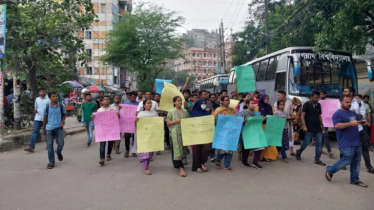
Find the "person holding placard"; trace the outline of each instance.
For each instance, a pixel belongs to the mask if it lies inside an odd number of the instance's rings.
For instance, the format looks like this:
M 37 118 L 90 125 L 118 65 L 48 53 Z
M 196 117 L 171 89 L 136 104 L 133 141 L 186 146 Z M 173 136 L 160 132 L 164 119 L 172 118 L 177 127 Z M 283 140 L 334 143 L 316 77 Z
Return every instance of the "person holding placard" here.
M 125 147 L 126 151 L 125 152 L 124 157 L 127 158 L 129 157 L 130 145 L 130 139 L 133 138 L 132 143 L 133 146 L 134 144 L 134 134 L 132 133 L 126 133 L 124 134 L 125 142 Z M 129 93 L 129 98 L 123 104 L 131 105 L 134 106 L 138 106 L 139 102 L 136 100 L 138 96 L 138 93 L 134 91 L 133 91 Z M 132 153 L 132 157 L 137 157 L 137 155 L 136 153 Z
M 169 111 L 168 113 L 166 122 L 169 127 L 170 131 L 171 143 L 171 149 L 172 157 L 174 168 L 178 168 L 179 170 L 179 174 L 181 177 L 185 177 L 183 158 L 186 153 L 187 155 L 187 147 L 184 147 L 183 144 L 181 126 L 181 120 L 188 117 L 188 114 L 185 109 L 182 108 L 182 100 L 179 96 L 175 96 L 173 99 L 174 109 Z
M 149 99 L 145 99 L 143 102 L 143 106 L 141 111 L 138 114 L 136 120 L 135 118 L 135 122 L 136 124 L 139 119 L 139 118 L 146 117 L 158 117 L 158 115 L 156 111 L 152 110 L 153 103 L 152 103 L 153 101 Z M 151 159 L 153 156 L 154 152 L 149 152 L 145 153 L 139 153 L 139 159 L 143 164 L 143 169 L 145 174 L 148 175 L 152 175 L 152 173 L 149 169 L 149 163 Z
M 322 154 L 327 154 L 328 154 L 331 159 L 334 155 L 332 152 L 331 147 L 329 141 L 328 131 L 328 127 L 325 127 L 323 131 L 324 131 L 322 135 Z M 321 91 L 320 92 L 320 100 L 326 100 L 327 94 L 328 93 L 324 90 L 323 90 Z M 323 145 L 325 145 L 328 152 L 329 153 L 326 153 L 323 149 Z
M 101 101 L 102 106 L 97 110 L 97 112 L 114 111 L 116 111 L 116 108 L 109 106 L 110 100 L 109 96 L 104 96 L 102 102 Z M 105 159 L 105 152 L 106 142 L 104 141 L 105 142 L 100 142 L 100 160 L 99 164 L 102 165 L 104 165 Z M 107 155 L 106 158 L 107 161 L 112 161 L 111 154 L 113 146 L 113 141 L 108 141 Z M 91 114 L 93 115 L 91 116 L 94 121 L 95 118 L 95 114 Z M 117 115 L 119 119 L 120 115 L 118 111 L 117 114 Z
M 224 169 L 228 171 L 232 172 L 232 169 L 230 167 L 231 162 L 233 153 L 232 151 L 218 150 L 217 155 L 216 162 L 216 166 L 219 170 L 221 167 L 221 161 L 224 157 L 225 158 L 224 165 Z M 229 96 L 224 96 L 222 97 L 221 98 L 221 107 L 217 108 L 214 113 L 215 118 L 217 121 L 218 115 L 222 114 L 225 115 L 232 115 L 236 116 L 234 109 L 233 109 L 229 107 L 230 103 L 230 99 Z
M 290 120 L 294 120 L 291 118 L 290 118 L 288 113 L 284 111 L 285 104 L 284 101 L 280 100 L 278 100 L 277 103 L 278 110 L 273 114 L 276 116 L 286 118 L 286 120 L 283 131 L 282 136 L 282 145 L 280 148 L 283 161 L 283 162 L 288 163 L 289 161 L 287 158 L 286 152 L 285 151 L 289 149 L 289 128 Z
M 113 99 L 114 103 L 110 106 L 116 109 L 114 110 L 116 110 L 118 114 L 119 113 L 121 108 L 122 108 L 120 104 L 120 96 L 118 95 L 114 95 Z M 116 154 L 121 154 L 120 150 L 119 152 L 120 146 L 121 141 L 114 141 L 114 148 L 116 152 Z
M 244 147 L 243 138 L 242 140 L 243 136 L 241 133 L 240 139 L 241 143 L 240 142 L 241 148 L 241 159 L 243 166 L 248 167 L 252 166 L 253 167 L 257 169 L 262 169 L 263 167 L 258 163 L 262 152 L 264 148 L 256 148 L 253 156 L 253 160 L 251 166 L 248 162 L 248 159 L 250 151 L 250 149 L 245 149 Z M 244 124 L 247 123 L 248 118 L 256 116 L 255 107 L 255 105 L 253 99 L 246 99 L 244 109 L 239 116 L 244 117 Z

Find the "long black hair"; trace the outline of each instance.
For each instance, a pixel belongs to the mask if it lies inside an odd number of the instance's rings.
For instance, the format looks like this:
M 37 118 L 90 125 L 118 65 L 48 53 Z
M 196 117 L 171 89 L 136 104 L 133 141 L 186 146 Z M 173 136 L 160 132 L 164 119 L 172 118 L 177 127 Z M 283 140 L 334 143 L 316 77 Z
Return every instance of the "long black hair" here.
M 277 102 L 277 106 L 279 110 L 279 106 L 282 102 L 284 104 L 286 103 L 282 100 L 278 100 Z
M 181 98 L 181 100 L 183 99 L 179 96 L 175 96 L 174 98 L 173 96 L 173 103 L 174 103 L 179 99 L 177 98 Z M 175 104 L 172 105 L 175 107 Z
M 248 109 L 248 105 L 250 104 L 251 101 L 252 103 L 253 99 L 247 99 L 245 102 L 245 104 L 243 108 L 244 110 Z

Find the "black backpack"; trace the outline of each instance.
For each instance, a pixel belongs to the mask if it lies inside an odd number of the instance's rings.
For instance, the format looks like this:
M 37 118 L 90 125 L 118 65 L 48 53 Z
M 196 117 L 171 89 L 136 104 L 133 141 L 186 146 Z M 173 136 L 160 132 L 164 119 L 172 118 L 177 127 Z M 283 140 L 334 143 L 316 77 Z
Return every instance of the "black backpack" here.
M 61 118 L 61 122 L 64 116 L 63 111 L 63 107 L 62 103 L 59 102 L 58 105 L 60 108 Z M 46 115 L 47 119 L 46 124 L 48 122 L 49 108 L 50 104 L 49 103 L 46 107 Z

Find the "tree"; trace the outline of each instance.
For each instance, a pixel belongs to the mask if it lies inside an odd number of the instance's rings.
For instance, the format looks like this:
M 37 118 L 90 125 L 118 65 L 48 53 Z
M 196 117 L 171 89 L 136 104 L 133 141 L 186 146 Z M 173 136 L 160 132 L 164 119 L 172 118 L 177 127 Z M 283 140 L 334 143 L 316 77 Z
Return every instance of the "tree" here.
M 196 77 L 192 75 L 188 75 L 186 72 L 182 71 L 176 72 L 172 70 L 166 70 L 159 73 L 156 78 L 161 79 L 172 80 L 172 83 L 177 86 L 181 86 L 185 84 L 187 77 L 189 77 L 189 81 L 188 86 L 193 86 L 196 79 Z
M 85 58 L 83 41 L 78 37 L 79 32 L 88 29 L 96 16 L 94 12 L 93 5 L 89 0 L 65 0 L 61 1 L 49 0 L 30 1 L 28 0 L 18 0 L 17 4 L 9 5 L 7 13 L 6 60 L 8 67 L 13 68 L 16 74 L 22 76 L 26 77 L 33 96 L 36 97 L 38 87 L 43 86 L 49 89 L 53 89 L 57 85 L 68 79 L 72 79 L 74 75 L 76 61 L 81 60 Z
M 132 14 L 126 14 L 118 23 L 115 29 L 109 33 L 106 49 L 106 54 L 100 59 L 104 62 L 112 65 L 126 67 L 131 71 L 136 72 L 140 90 L 151 90 L 156 76 L 161 72 L 166 70 L 167 60 L 173 60 L 182 57 L 182 48 L 184 39 L 180 36 L 176 34 L 176 29 L 182 25 L 184 21 L 182 17 L 177 15 L 175 11 L 168 11 L 162 7 L 152 3 L 140 3 Z

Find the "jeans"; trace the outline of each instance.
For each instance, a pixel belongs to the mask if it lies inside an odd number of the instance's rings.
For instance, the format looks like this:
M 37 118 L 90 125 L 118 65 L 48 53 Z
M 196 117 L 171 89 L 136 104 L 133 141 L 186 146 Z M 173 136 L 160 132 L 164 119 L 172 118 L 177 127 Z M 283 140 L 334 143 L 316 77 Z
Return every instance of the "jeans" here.
M 55 157 L 54 148 L 54 144 L 53 140 L 56 139 L 57 148 L 56 153 L 57 154 L 61 154 L 64 145 L 63 128 L 61 127 L 50 130 L 46 130 L 46 137 L 48 153 L 48 158 L 50 163 L 55 163 Z
M 224 158 L 225 158 L 224 162 L 224 166 L 227 167 L 229 167 L 231 163 L 232 157 L 233 155 L 230 153 L 223 153 L 222 155 L 219 149 L 217 156 L 217 160 L 215 161 L 219 162 Z
M 363 130 L 361 131 L 360 132 L 360 140 L 362 144 L 362 156 L 363 156 L 366 168 L 372 168 L 371 163 L 369 151 L 369 146 L 367 138 L 368 138 L 365 131 Z
M 213 148 L 212 147 L 209 154 L 210 156 L 210 158 L 215 158 L 216 157 L 215 153 L 215 149 Z
M 34 149 L 35 147 L 36 141 L 39 135 L 41 127 L 42 127 L 43 122 L 41 121 L 39 121 L 35 120 L 33 126 L 33 130 L 31 139 L 29 144 L 29 148 L 30 148 Z
M 313 137 L 314 137 L 315 143 L 315 161 L 316 161 L 320 160 L 322 148 L 322 132 L 307 132 L 305 135 L 305 139 L 302 144 L 299 150 L 299 154 L 301 155 L 301 154 L 306 148 L 309 144 L 312 138 Z
M 340 170 L 348 165 L 350 165 L 350 182 L 354 183 L 358 183 L 359 182 L 359 178 L 360 164 L 362 152 L 362 146 L 358 146 L 354 147 L 350 147 L 342 148 L 340 149 L 341 157 L 334 165 L 330 166 L 327 167 L 327 171 L 331 174 L 333 174 Z
M 100 159 L 104 159 L 105 157 L 105 152 L 106 142 L 100 142 Z M 108 141 L 108 150 L 107 155 L 111 155 L 112 149 L 113 149 L 113 145 L 114 141 Z
M 94 124 L 93 120 L 92 120 L 88 122 L 84 122 L 84 125 L 88 135 L 88 143 L 91 143 L 92 142 L 92 138 L 94 126 Z
M 286 151 L 284 146 L 280 146 L 282 147 L 276 147 L 280 149 L 279 150 L 281 151 L 282 158 L 283 160 L 287 159 Z
M 125 141 L 125 147 L 127 152 L 131 151 L 130 150 L 130 138 L 133 137 L 132 144 L 133 146 L 134 144 L 134 134 L 129 133 L 125 133 L 124 135 Z
M 329 142 L 328 129 L 329 128 L 324 128 L 324 133 L 322 135 L 322 148 L 324 143 L 326 147 L 326 148 L 328 152 L 331 152 L 331 147 Z

